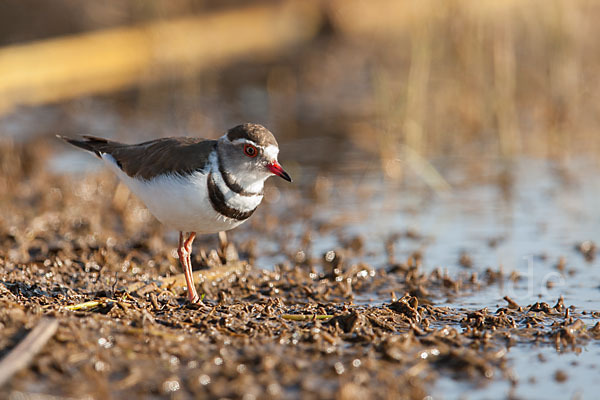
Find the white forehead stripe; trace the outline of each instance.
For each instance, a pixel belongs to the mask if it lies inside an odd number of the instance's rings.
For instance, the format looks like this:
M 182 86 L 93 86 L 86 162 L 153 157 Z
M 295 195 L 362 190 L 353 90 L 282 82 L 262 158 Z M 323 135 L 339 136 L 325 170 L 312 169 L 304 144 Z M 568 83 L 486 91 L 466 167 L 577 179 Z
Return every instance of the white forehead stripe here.
M 225 133 L 220 139 L 226 140 L 227 141 L 233 144 L 237 144 L 246 143 L 251 144 L 255 146 L 259 146 L 256 143 L 250 140 L 243 138 L 239 138 L 232 141 L 233 140 L 230 140 L 227 133 Z
M 264 147 L 260 145 L 259 145 L 252 141 L 244 138 L 240 138 L 230 142 L 233 144 L 242 144 L 242 143 L 246 144 L 250 144 L 257 147 L 262 148 Z
M 262 150 L 265 155 L 267 159 L 276 160 L 279 152 L 278 146 L 272 145 L 263 146 L 259 145 L 252 141 L 244 138 L 240 138 L 230 142 L 233 144 L 250 144 Z

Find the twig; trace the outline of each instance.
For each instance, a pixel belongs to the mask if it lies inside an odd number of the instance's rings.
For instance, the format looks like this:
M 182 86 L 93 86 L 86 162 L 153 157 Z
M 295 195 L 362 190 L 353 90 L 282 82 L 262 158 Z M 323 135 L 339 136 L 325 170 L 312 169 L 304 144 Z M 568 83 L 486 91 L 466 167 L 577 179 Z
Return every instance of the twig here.
M 232 261 L 225 265 L 214 269 L 198 270 L 193 272 L 194 281 L 201 283 L 206 281 L 210 282 L 225 278 L 232 274 L 241 273 L 246 269 L 247 263 L 240 261 Z M 155 282 L 162 287 L 181 287 L 185 286 L 185 277 L 183 273 L 175 275 L 161 278 Z M 137 292 L 149 285 L 139 282 L 135 282 L 127 287 L 126 291 L 130 293 Z
M 89 301 L 82 303 L 77 304 L 64 307 L 68 310 L 72 311 L 89 310 L 97 307 L 115 303 L 115 301 L 108 299 L 104 299 L 106 300 L 95 300 Z
M 225 278 L 232 274 L 238 273 L 242 273 L 246 267 L 246 263 L 239 261 L 235 261 L 222 266 L 212 269 L 194 271 L 193 275 L 195 281 L 200 282 L 208 281 L 209 282 Z M 161 278 L 161 282 L 167 286 L 185 286 L 185 278 L 183 273 L 169 277 Z
M 58 321 L 55 319 L 43 318 L 33 330 L 0 362 L 0 387 L 2 387 L 15 373 L 24 368 L 30 363 L 33 358 L 43 347 L 56 331 L 58 326 Z
M 333 315 L 315 315 L 293 314 L 283 314 L 282 317 L 283 319 L 293 321 L 304 321 L 319 320 L 323 320 L 328 319 L 333 317 Z

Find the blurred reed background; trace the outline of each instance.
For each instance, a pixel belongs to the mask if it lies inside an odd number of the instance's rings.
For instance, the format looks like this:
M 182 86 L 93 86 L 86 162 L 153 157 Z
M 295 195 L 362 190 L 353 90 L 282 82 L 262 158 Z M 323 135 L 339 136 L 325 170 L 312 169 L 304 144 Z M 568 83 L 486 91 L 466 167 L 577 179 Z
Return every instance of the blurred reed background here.
M 228 127 L 247 120 L 267 124 L 282 142 L 286 156 L 306 165 L 364 159 L 377 161 L 389 177 L 402 178 L 404 161 L 426 171 L 431 159 L 505 160 L 520 156 L 567 160 L 581 155 L 595 159 L 600 149 L 600 23 L 600 3 L 592 0 L 460 1 L 337 0 L 325 1 L 299 0 L 254 2 L 203 0 L 56 1 L 16 0 L 2 2 L 0 17 L 0 137 L 11 142 L 39 140 L 59 132 L 66 134 L 94 134 L 132 141 L 170 135 L 217 136 Z M 424 174 L 434 185 L 443 183 L 433 170 Z

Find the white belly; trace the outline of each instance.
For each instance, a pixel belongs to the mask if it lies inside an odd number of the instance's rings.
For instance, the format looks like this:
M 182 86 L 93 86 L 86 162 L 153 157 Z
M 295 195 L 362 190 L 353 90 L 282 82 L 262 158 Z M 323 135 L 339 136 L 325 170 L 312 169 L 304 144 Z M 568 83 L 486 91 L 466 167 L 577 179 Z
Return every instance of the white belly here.
M 130 177 L 121 170 L 110 156 L 104 155 L 104 160 L 134 194 L 138 196 L 152 214 L 161 222 L 168 227 L 182 232 L 213 233 L 229 230 L 238 226 L 244 222 L 224 217 L 213 209 L 208 196 L 206 181 L 208 174 L 197 172 L 185 177 L 172 174 L 164 175 L 148 180 L 135 179 Z

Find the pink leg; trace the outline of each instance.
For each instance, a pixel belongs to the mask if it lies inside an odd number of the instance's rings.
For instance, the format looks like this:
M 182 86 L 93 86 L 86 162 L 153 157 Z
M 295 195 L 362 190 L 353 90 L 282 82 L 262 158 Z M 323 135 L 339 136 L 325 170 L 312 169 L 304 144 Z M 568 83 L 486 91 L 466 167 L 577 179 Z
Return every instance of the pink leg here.
M 178 253 L 179 259 L 183 269 L 186 281 L 188 292 L 188 297 L 191 303 L 196 303 L 200 301 L 200 299 L 195 288 L 193 280 L 192 266 L 191 261 L 192 243 L 196 235 L 196 232 L 191 232 L 189 237 L 184 241 L 184 233 L 180 232 L 179 240 Z

